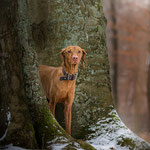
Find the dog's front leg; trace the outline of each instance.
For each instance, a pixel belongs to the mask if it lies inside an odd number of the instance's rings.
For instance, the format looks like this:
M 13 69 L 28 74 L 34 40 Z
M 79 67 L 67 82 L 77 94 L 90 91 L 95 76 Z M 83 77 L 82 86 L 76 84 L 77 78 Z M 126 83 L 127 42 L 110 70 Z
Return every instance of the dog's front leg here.
M 67 103 L 65 103 L 64 115 L 65 117 L 65 126 L 67 133 L 69 133 L 71 136 L 71 106 L 73 106 Z
M 72 106 L 73 105 L 69 105 L 69 112 L 68 116 L 69 120 L 68 121 L 68 132 L 71 136 L 71 126 L 72 114 L 71 110 Z
M 54 117 L 55 117 L 55 111 L 56 103 L 52 101 L 52 102 L 49 103 L 49 107 Z

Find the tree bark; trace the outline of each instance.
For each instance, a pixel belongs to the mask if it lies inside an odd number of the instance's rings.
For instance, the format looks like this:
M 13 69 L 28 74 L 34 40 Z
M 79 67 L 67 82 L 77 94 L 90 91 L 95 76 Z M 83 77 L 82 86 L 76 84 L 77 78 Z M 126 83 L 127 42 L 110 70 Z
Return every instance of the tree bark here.
M 0 13 L 0 17 L 1 21 L 0 26 L 0 112 L 1 110 L 0 116 L 1 120 L 0 122 L 0 126 L 2 130 L 0 130 L 0 143 L 1 145 L 13 143 L 15 145 L 20 145 L 27 148 L 37 148 L 37 144 L 35 139 L 33 126 L 32 123 L 31 116 L 30 116 L 27 104 L 25 102 L 26 99 L 24 87 L 24 81 L 21 58 L 22 58 L 22 52 L 23 48 L 20 42 L 19 36 L 18 33 L 18 22 L 17 15 L 18 17 L 17 6 L 17 1 L 1 1 L 0 3 L 0 7 L 2 11 Z
M 46 100 L 43 96 L 40 84 L 38 69 L 38 64 L 35 51 L 32 47 L 32 40 L 29 35 L 30 31 L 29 21 L 28 16 L 28 12 L 27 1 L 25 0 L 11 1 L 7 0 L 0 2 L 0 6 L 2 10 L 0 16 L 1 20 L 0 27 L 0 37 L 1 35 L 0 44 L 0 107 L 1 111 L 0 116 L 2 119 L 0 123 L 1 130 L 0 131 L 0 141 L 1 147 L 11 144 L 22 147 L 27 148 L 34 149 L 39 148 L 52 149 L 53 144 L 64 144 L 65 142 L 66 149 L 74 148 L 95 149 L 87 143 L 80 141 L 76 141 L 63 130 L 56 121 L 51 114 L 48 107 Z
M 112 35 L 111 40 L 112 44 L 113 62 L 112 60 L 113 68 L 112 66 L 113 71 L 112 84 L 113 93 L 114 97 L 114 102 L 117 110 L 117 100 L 118 98 L 117 99 L 118 92 L 117 94 L 118 90 L 117 89 L 118 85 L 118 81 L 117 83 L 118 79 L 118 48 L 117 33 L 117 15 L 115 6 L 116 2 L 115 0 L 114 1 L 110 1 L 111 13 L 110 21 L 112 25 L 111 26 Z

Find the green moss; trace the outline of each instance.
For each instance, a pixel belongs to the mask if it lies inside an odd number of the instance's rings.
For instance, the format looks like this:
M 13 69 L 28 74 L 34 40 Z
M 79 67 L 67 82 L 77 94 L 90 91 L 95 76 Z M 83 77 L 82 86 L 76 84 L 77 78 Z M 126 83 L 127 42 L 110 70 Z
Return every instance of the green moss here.
M 98 11 L 100 11 L 102 8 L 102 4 L 100 3 L 97 4 Z
M 41 110 L 39 118 L 39 120 L 37 120 L 35 127 L 37 140 L 39 144 L 39 147 L 42 148 L 51 147 L 51 144 L 67 144 L 67 146 L 63 149 L 69 149 L 67 150 L 73 149 L 71 150 L 77 149 L 81 147 L 84 149 L 89 150 L 94 150 L 94 148 L 90 145 L 82 141 L 79 141 L 74 139 L 69 135 L 65 132 L 65 131 L 57 122 L 53 117 L 50 111 L 46 105 L 43 105 L 40 110 Z M 75 146 L 78 145 L 79 145 L 79 147 Z M 41 136 L 42 134 L 42 138 Z
M 88 144 L 85 142 L 81 140 L 78 140 L 79 144 L 80 142 L 81 147 L 85 149 L 86 150 L 97 150 L 89 144 Z
M 52 140 L 56 138 L 56 136 L 60 136 L 61 134 L 61 137 L 64 133 L 63 129 L 60 127 L 56 121 L 52 116 L 47 106 L 45 105 L 43 105 L 40 110 L 40 113 L 39 120 L 37 120 L 36 124 L 35 122 L 36 136 L 37 140 L 40 145 L 40 147 L 44 145 L 45 148 L 47 142 Z M 42 138 L 41 136 L 42 134 Z
M 134 141 L 132 140 L 134 139 L 121 137 L 121 140 L 118 141 L 117 145 L 119 145 L 123 147 L 126 146 L 130 148 L 130 150 L 134 149 L 136 146 Z

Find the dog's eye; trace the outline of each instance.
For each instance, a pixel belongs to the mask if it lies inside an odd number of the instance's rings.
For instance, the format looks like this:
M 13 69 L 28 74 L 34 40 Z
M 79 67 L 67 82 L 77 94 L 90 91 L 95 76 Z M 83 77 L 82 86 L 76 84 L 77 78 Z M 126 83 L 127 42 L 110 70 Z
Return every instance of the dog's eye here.
M 68 51 L 68 53 L 71 53 L 71 51 Z
M 78 52 L 79 53 L 81 53 L 80 49 Z

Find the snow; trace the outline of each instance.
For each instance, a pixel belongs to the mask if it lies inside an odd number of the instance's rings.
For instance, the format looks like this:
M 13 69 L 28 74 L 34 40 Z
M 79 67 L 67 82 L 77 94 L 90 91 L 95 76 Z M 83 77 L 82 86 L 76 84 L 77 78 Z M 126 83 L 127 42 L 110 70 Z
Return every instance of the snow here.
M 20 147 L 14 146 L 12 144 L 8 145 L 2 148 L 1 146 L 0 149 L 7 150 L 27 150 L 25 149 Z
M 69 144 L 52 144 L 52 146 L 51 146 L 53 150 L 61 150 L 67 146 Z
M 68 146 L 67 142 L 66 144 L 52 144 L 52 148 L 51 146 L 52 150 L 60 150 L 64 149 Z M 85 149 L 77 148 L 79 150 L 83 150 Z
M 11 115 L 10 111 L 9 111 L 8 111 L 6 115 L 7 115 L 7 119 L 8 123 L 7 124 L 7 128 L 3 136 L 1 138 L 0 136 L 0 141 L 1 141 L 6 137 L 9 125 L 10 125 Z M 9 110 L 9 107 L 8 109 Z
M 69 141 L 68 139 L 64 137 L 59 136 L 57 137 L 51 141 L 47 142 L 47 147 L 48 149 L 57 150 L 67 149 L 69 146 L 70 144 L 72 148 L 73 146 L 74 148 L 80 150 L 85 150 L 81 148 L 80 149 L 80 144 L 74 141 Z
M 131 139 L 135 145 L 135 150 L 136 150 L 138 146 L 141 150 L 143 145 L 139 145 L 142 141 L 146 143 L 145 141 L 136 135 L 127 128 L 120 119 L 115 110 L 112 110 L 109 114 L 110 118 L 103 118 L 103 119 L 98 121 L 95 127 L 94 125 L 90 127 L 93 132 L 93 134 L 89 134 L 88 136 L 88 140 L 86 141 L 98 150 L 107 150 L 111 148 L 118 150 L 127 150 L 132 149 L 131 145 L 128 145 L 128 147 L 119 145 L 118 143 L 119 141 L 123 141 L 123 139 Z M 147 142 L 147 145 L 144 146 L 150 146 Z M 111 117 L 112 116 L 114 117 Z

